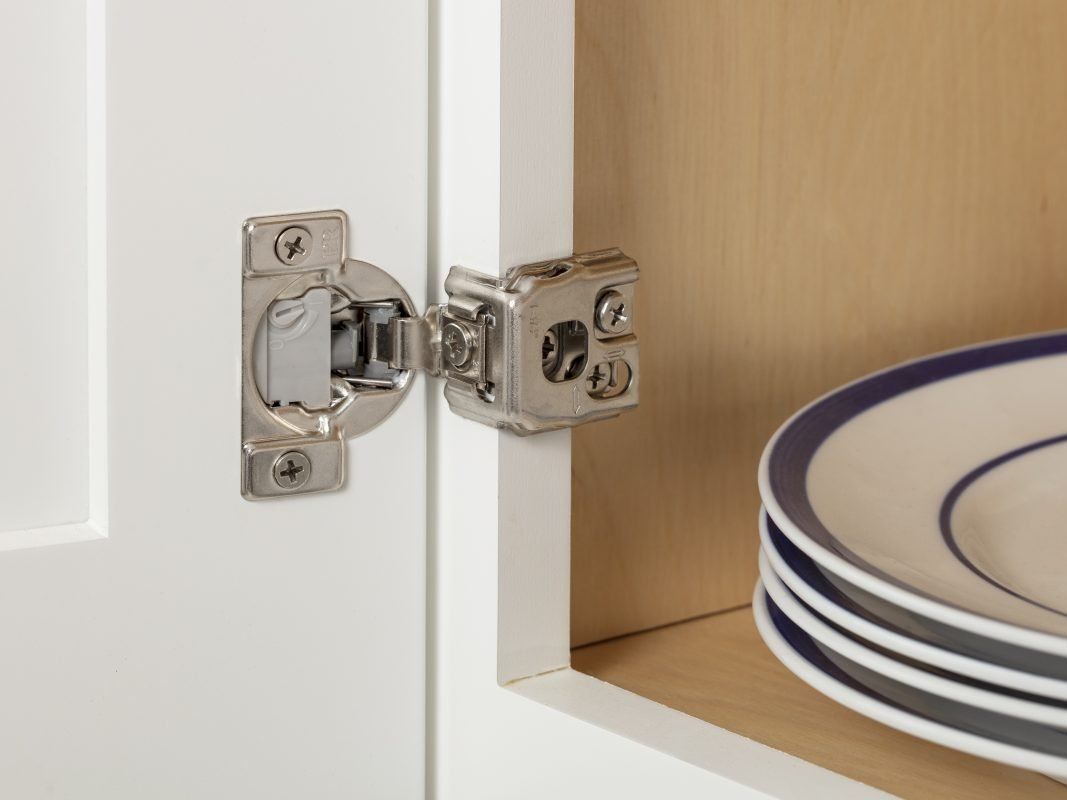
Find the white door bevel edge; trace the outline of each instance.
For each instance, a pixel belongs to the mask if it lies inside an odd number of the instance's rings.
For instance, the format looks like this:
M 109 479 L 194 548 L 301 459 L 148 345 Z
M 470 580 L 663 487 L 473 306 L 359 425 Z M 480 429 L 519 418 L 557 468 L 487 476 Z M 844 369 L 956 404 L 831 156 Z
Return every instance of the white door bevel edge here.
M 523 438 L 491 430 L 452 415 L 434 387 L 428 387 L 430 409 L 428 539 L 427 797 L 443 799 L 498 797 L 505 787 L 509 797 L 748 797 L 819 796 L 828 798 L 885 797 L 882 792 L 582 674 L 569 668 L 570 510 L 570 432 Z M 572 253 L 574 0 L 503 0 L 499 3 L 431 1 L 430 256 L 429 293 L 435 296 L 449 266 L 456 264 L 498 269 Z
M 87 274 L 87 364 L 88 486 L 88 505 L 86 518 L 65 523 L 0 532 L 0 552 L 28 548 L 95 540 L 106 538 L 108 530 L 107 420 L 106 235 L 106 81 L 105 0 L 87 0 L 85 7 L 85 98 L 86 132 L 85 145 L 86 239 L 84 243 Z
M 87 289 L 88 316 L 89 480 L 89 516 L 85 523 L 98 537 L 107 537 L 109 516 L 108 481 L 108 431 L 107 250 L 107 119 L 106 0 L 86 0 L 87 62 L 86 66 L 87 134 L 87 261 L 89 273 Z

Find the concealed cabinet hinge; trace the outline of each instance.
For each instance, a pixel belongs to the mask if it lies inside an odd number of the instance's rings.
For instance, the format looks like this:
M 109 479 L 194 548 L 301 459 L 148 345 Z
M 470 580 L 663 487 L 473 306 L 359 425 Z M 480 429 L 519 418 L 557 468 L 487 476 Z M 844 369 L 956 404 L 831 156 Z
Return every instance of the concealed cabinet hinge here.
M 371 264 L 347 258 L 347 217 L 341 211 L 249 218 L 243 232 L 242 333 L 242 493 L 250 499 L 337 489 L 344 482 L 344 440 L 366 432 L 385 419 L 409 392 L 416 370 L 442 378 L 449 407 L 461 416 L 523 435 L 569 427 L 615 416 L 638 405 L 638 341 L 633 329 L 633 292 L 639 269 L 634 261 L 615 249 L 516 267 L 500 278 L 453 266 L 444 284 L 448 300 L 418 314 L 406 292 L 392 276 Z

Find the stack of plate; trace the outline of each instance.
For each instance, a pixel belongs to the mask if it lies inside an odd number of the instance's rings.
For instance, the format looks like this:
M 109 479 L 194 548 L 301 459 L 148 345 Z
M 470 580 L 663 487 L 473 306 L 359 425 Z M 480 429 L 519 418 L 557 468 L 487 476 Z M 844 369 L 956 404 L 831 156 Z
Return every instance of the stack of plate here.
M 1067 776 L 1067 334 L 1059 333 L 984 344 L 907 363 L 842 387 L 799 412 L 777 432 L 762 457 L 759 480 L 762 499 L 760 573 L 754 609 L 761 636 L 779 659 L 800 678 L 842 704 L 893 727 L 960 750 L 1060 777 Z

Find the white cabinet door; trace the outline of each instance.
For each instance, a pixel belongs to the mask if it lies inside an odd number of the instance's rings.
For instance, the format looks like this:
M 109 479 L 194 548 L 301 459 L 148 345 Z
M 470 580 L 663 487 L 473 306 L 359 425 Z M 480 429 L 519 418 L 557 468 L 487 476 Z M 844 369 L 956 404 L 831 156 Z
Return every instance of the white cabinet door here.
M 241 0 L 156 3 L 118 0 L 40 0 L 7 6 L 0 60 L 0 100 L 5 122 L 0 140 L 0 241 L 4 242 L 5 285 L 0 344 L 4 430 L 0 484 L 0 796 L 12 798 L 416 798 L 424 792 L 426 417 L 424 393 L 416 388 L 386 425 L 350 445 L 346 486 L 334 493 L 251 503 L 240 495 L 241 224 L 247 216 L 340 207 L 350 214 L 350 254 L 393 272 L 420 307 L 426 302 L 428 9 L 420 0 Z

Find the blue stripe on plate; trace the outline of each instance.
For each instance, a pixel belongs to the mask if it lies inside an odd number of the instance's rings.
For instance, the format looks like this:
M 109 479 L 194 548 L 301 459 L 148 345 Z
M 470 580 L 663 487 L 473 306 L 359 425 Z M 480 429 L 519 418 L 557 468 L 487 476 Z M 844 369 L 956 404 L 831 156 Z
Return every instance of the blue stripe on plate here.
M 905 393 L 937 382 L 968 373 L 1016 362 L 1067 353 L 1067 333 L 1057 333 L 995 343 L 937 355 L 900 366 L 855 382 L 826 397 L 798 415 L 778 437 L 768 460 L 768 477 L 774 497 L 786 517 L 816 543 L 865 571 L 913 593 L 931 596 L 882 571 L 853 552 L 829 531 L 816 514 L 807 493 L 807 473 L 816 451 L 837 429 L 863 412 Z
M 1024 595 L 1000 582 L 977 566 L 960 547 L 952 527 L 952 513 L 959 499 L 967 489 L 980 478 L 995 469 L 1014 460 L 1044 448 L 1067 442 L 1067 434 L 1061 434 L 1020 447 L 989 460 L 968 473 L 952 487 L 943 500 L 939 514 L 939 522 L 942 538 L 955 557 L 977 576 L 999 589 L 1025 602 L 1061 616 L 1067 616 L 1063 610 L 1052 607 Z

